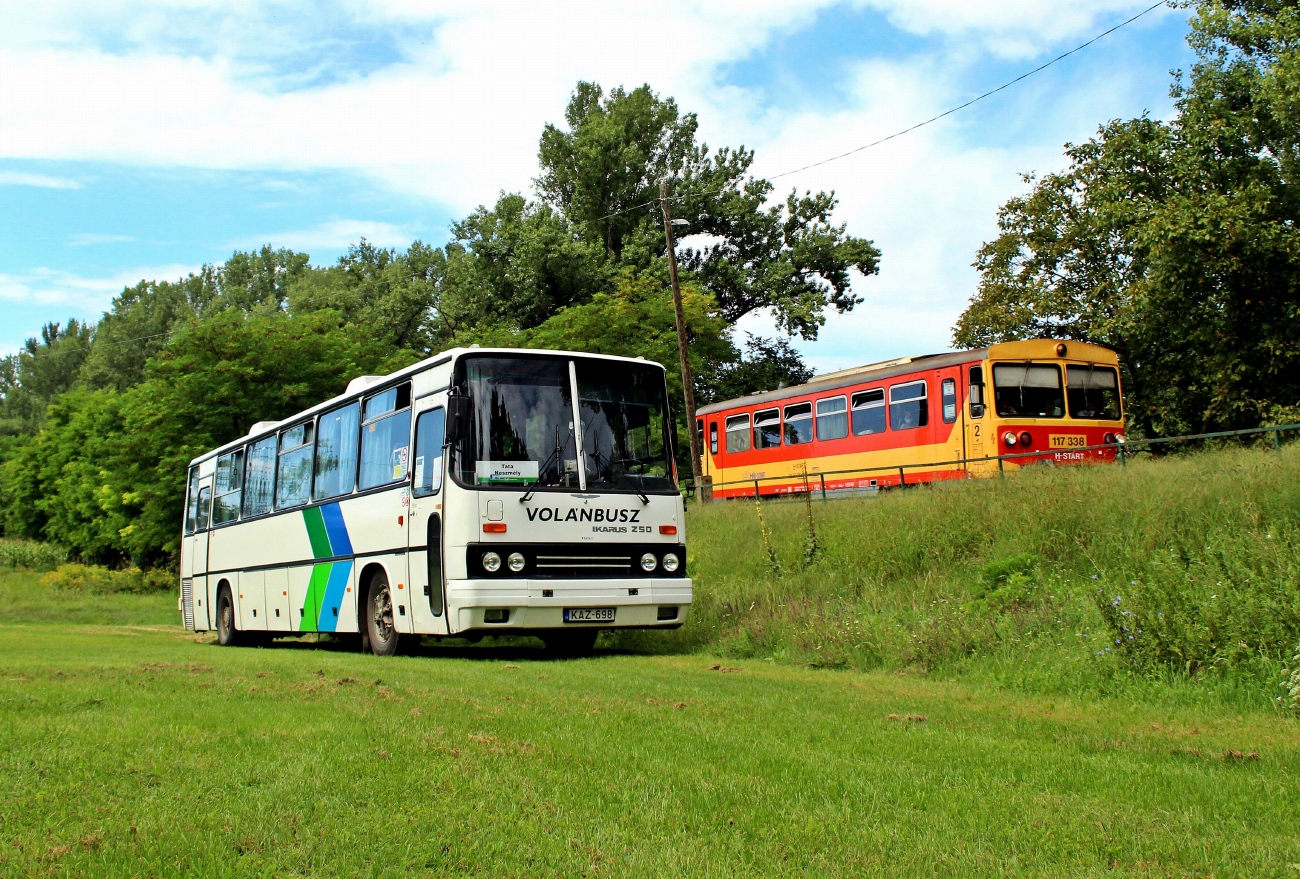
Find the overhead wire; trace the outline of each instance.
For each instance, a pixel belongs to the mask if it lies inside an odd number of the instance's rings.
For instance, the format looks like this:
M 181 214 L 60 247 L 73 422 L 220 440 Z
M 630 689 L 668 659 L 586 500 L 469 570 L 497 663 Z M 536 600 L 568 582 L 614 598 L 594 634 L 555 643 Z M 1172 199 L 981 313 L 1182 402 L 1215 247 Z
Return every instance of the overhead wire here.
M 775 180 L 835 162 L 868 150 L 932 124 L 972 106 L 1017 84 L 1045 70 L 1142 18 L 1162 6 L 1168 5 L 1167 0 L 1160 0 L 1127 19 L 1098 34 L 1085 42 L 1018 76 L 965 102 L 924 120 L 863 145 L 833 156 L 761 179 Z M 617 210 L 594 219 L 590 222 L 598 222 L 660 204 L 661 199 L 656 198 L 649 201 Z M 695 191 L 667 197 L 669 201 L 679 201 L 728 191 L 732 187 L 720 187 L 712 190 Z M 184 327 L 165 332 L 102 344 L 109 346 L 128 344 L 174 334 Z M 49 353 L 42 356 L 58 356 L 89 350 L 90 345 L 74 349 Z M 322 296 L 298 301 L 295 305 L 303 305 L 329 296 Z M 521 241 L 527 241 L 540 236 L 524 236 Z

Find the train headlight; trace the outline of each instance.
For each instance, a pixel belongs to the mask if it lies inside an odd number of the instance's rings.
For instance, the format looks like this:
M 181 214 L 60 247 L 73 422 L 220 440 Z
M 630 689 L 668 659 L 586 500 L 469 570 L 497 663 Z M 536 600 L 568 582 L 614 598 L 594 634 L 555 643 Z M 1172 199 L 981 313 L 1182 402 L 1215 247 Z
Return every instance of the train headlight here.
M 640 565 L 643 570 L 648 573 L 653 572 L 659 564 L 655 554 L 646 552 L 640 559 Z
M 1124 433 L 1120 433 L 1116 435 L 1116 442 L 1123 445 L 1126 441 L 1126 437 Z
M 1007 446 L 1014 447 L 1017 443 L 1017 435 L 1013 432 L 1009 431 L 1004 434 L 1004 441 Z
M 675 554 L 670 552 L 664 555 L 662 562 L 663 567 L 666 572 L 673 573 L 679 568 L 679 559 Z
M 1106 433 L 1103 438 L 1103 442 L 1108 445 L 1116 444 L 1117 438 L 1115 434 L 1111 433 Z
M 1027 447 L 1032 444 L 1032 437 L 1030 433 L 1026 432 L 1022 432 L 1019 437 L 1020 444 Z
M 484 569 L 491 573 L 497 572 L 501 566 L 501 558 L 496 552 L 490 551 L 483 554 L 481 558 L 481 563 Z
M 510 571 L 517 573 L 521 572 L 525 566 L 525 558 L 520 552 L 513 552 L 508 556 L 507 563 Z

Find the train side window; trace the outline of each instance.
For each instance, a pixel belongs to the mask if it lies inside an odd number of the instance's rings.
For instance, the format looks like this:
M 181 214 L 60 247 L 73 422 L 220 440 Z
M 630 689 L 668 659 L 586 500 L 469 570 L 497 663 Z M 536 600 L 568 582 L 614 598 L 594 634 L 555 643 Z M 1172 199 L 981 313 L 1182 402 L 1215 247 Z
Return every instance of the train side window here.
M 957 413 L 956 390 L 956 383 L 954 379 L 943 379 L 941 387 L 942 418 L 945 423 L 955 423 Z
M 717 455 L 719 448 L 718 423 L 714 421 L 709 424 L 709 442 L 710 454 Z
M 852 395 L 852 428 L 855 436 L 883 433 L 886 428 L 886 420 L 883 389 L 872 389 Z
M 923 380 L 890 387 L 890 430 L 903 430 L 919 428 L 928 425 L 928 412 L 927 383 Z
M 809 443 L 813 440 L 813 427 L 812 404 L 805 402 L 785 407 L 784 441 L 788 445 L 793 445 Z
M 725 422 L 726 436 L 726 453 L 747 452 L 750 448 L 750 418 L 748 414 L 727 417 Z
M 968 372 L 968 394 L 971 419 L 983 417 L 985 407 L 984 400 L 984 383 L 982 366 L 971 366 Z
M 818 439 L 823 441 L 843 438 L 848 435 L 848 424 L 847 401 L 846 397 L 840 396 L 817 401 L 816 433 Z
M 762 410 L 754 413 L 753 441 L 755 450 L 777 447 L 781 444 L 780 409 L 773 408 L 768 410 Z
M 696 424 L 697 442 L 697 447 L 701 449 L 704 447 L 704 440 L 705 436 L 704 427 L 704 418 L 697 418 Z

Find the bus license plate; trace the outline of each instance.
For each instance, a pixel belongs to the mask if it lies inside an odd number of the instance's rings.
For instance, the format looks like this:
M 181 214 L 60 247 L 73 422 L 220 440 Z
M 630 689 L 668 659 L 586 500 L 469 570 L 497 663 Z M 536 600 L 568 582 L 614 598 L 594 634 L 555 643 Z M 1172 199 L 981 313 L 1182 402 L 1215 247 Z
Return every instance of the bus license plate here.
M 1051 449 L 1072 449 L 1085 447 L 1088 443 L 1085 435 L 1070 435 L 1052 434 L 1049 438 Z
M 564 613 L 564 622 L 572 623 L 613 622 L 615 618 L 615 608 L 565 608 Z

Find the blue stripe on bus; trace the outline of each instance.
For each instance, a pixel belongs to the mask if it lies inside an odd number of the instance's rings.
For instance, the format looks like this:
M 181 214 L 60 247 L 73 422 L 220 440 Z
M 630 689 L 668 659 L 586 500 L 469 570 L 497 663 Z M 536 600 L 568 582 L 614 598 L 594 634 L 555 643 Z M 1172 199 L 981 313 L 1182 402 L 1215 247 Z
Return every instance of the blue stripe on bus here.
M 317 628 L 321 632 L 335 632 L 338 625 L 338 611 L 342 609 L 343 600 L 353 564 L 350 560 L 332 564 L 321 604 Z
M 323 519 L 329 539 L 332 555 L 341 556 L 354 554 L 346 525 L 343 518 L 339 504 L 333 503 L 320 508 Z

